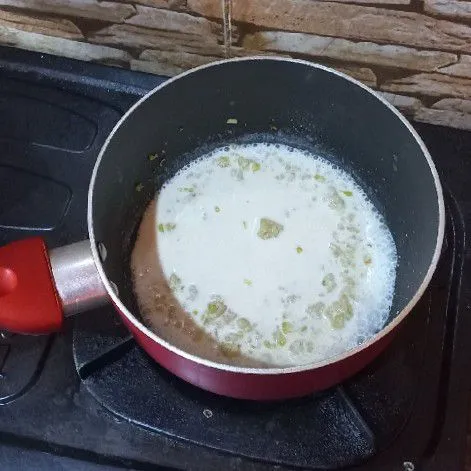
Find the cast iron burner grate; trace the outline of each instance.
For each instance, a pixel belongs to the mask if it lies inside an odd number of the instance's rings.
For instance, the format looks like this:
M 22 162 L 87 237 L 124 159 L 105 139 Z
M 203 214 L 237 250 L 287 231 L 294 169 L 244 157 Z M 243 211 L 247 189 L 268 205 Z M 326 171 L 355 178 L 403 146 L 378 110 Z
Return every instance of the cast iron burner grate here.
M 434 433 L 439 427 L 441 403 L 445 399 L 439 384 L 446 384 L 449 359 L 458 300 L 463 246 L 463 225 L 458 208 L 451 197 L 447 196 L 447 223 L 446 240 L 438 268 L 429 288 L 399 333 L 393 344 L 380 358 L 351 380 L 328 391 L 300 399 L 271 403 L 261 403 L 229 399 L 203 391 L 184 382 L 157 365 L 139 348 L 111 309 L 77 319 L 74 331 L 73 345 L 76 367 L 84 385 L 102 405 L 117 415 L 149 430 L 243 457 L 276 464 L 314 469 L 339 469 L 363 463 L 362 469 L 377 469 L 382 464 L 389 463 L 388 469 L 412 469 L 424 460 L 435 439 Z M 397 463 L 397 456 L 407 456 L 410 463 Z M 393 462 L 389 457 L 395 447 L 401 447 L 401 453 L 395 452 Z

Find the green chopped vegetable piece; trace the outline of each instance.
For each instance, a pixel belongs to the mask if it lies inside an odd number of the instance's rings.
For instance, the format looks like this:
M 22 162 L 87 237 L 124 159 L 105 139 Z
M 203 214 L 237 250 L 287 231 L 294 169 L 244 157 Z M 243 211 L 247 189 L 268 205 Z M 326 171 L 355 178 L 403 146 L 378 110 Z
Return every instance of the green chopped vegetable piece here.
M 346 319 L 349 320 L 353 317 L 353 308 L 349 300 L 347 295 L 343 294 L 342 294 L 339 302 L 341 303 L 342 307 L 344 310 Z
M 328 204 L 331 209 L 342 210 L 345 206 L 345 202 L 338 193 L 336 189 L 334 187 L 330 187 L 327 194 L 327 198 Z
M 195 308 L 192 312 L 192 314 L 196 316 L 197 314 L 198 316 L 199 311 L 196 309 Z
M 254 173 L 260 170 L 261 166 L 261 164 L 257 162 L 253 161 L 251 164 L 251 168 Z
M 300 332 L 306 332 L 308 328 L 306 325 L 303 325 L 300 330 L 302 331 Z
M 159 232 L 168 232 L 172 231 L 176 228 L 176 224 L 174 223 L 160 223 L 159 222 L 158 227 Z
M 250 159 L 244 158 L 243 156 L 239 156 L 237 160 L 237 163 L 241 171 L 246 171 L 250 169 L 255 173 L 261 169 L 261 165 L 260 163 Z
M 203 324 L 206 325 L 211 323 L 215 320 L 222 316 L 226 311 L 227 307 L 223 301 L 218 299 L 212 302 L 208 303 L 207 308 L 203 316 Z
M 301 254 L 303 251 L 302 247 L 298 246 L 297 248 L 296 246 L 296 252 L 299 254 Z
M 240 355 L 240 346 L 232 343 L 222 343 L 219 347 L 220 350 L 223 355 L 229 358 L 234 358 Z
M 285 321 L 282 324 L 281 331 L 282 329 L 283 334 L 287 334 L 294 331 L 294 326 L 292 323 Z
M 348 298 L 345 294 L 342 294 L 337 302 L 336 300 L 332 305 L 327 308 L 326 313 L 327 316 L 330 320 L 331 324 L 334 329 L 340 329 L 344 327 L 346 321 L 351 319 L 353 315 L 353 309 L 351 304 Z
M 352 277 L 346 276 L 344 278 L 345 287 L 343 291 L 343 293 L 350 297 L 355 298 L 355 288 L 356 284 L 355 280 Z
M 252 286 L 252 281 L 249 279 L 244 279 L 244 281 L 243 281 L 245 285 L 250 286 Z
M 286 304 L 292 304 L 296 302 L 300 297 L 299 295 L 291 294 L 285 298 Z
M 144 188 L 144 185 L 141 183 L 137 183 L 135 187 L 135 189 L 137 192 L 141 192 Z
M 314 349 L 314 343 L 309 340 L 299 339 L 291 343 L 289 348 L 291 352 L 295 354 L 296 355 L 302 354 L 306 352 L 311 353 Z
M 261 239 L 266 240 L 278 237 L 283 230 L 284 229 L 283 225 L 276 222 L 270 219 L 266 218 L 261 218 L 260 222 L 260 226 L 257 234 Z
M 325 177 L 319 174 L 315 174 L 314 177 L 314 179 L 320 182 L 325 182 Z
M 222 168 L 225 168 L 230 166 L 230 161 L 229 157 L 225 156 L 222 156 L 217 159 L 217 165 Z
M 330 248 L 335 258 L 342 256 L 343 255 L 343 251 L 339 245 L 337 244 L 331 243 L 330 246 Z
M 345 325 L 345 317 L 339 314 L 331 318 L 331 324 L 334 329 L 342 329 Z
M 299 339 L 292 342 L 289 348 L 292 353 L 298 355 L 296 354 L 301 354 L 305 352 L 305 342 L 306 341 Z
M 353 195 L 352 191 L 344 190 L 346 191 L 342 191 L 342 192 L 345 196 L 350 197 Z
M 210 315 L 215 314 L 218 310 L 218 304 L 216 303 L 209 303 L 207 307 L 207 310 Z
M 244 221 L 242 222 L 244 229 L 247 229 L 248 225 L 246 221 Z
M 330 274 L 325 275 L 322 281 L 322 284 L 326 289 L 328 293 L 332 292 L 337 286 L 334 275 L 332 273 L 328 273 Z
M 232 333 L 226 336 L 225 335 L 224 342 L 227 343 L 231 343 L 233 344 L 239 342 L 244 336 L 244 332 L 238 332 L 236 333 Z
M 156 153 L 152 153 L 154 154 L 149 154 L 148 156 L 148 160 L 151 161 L 153 161 L 158 158 L 158 154 Z
M 231 125 L 235 125 L 238 124 L 238 120 L 235 118 L 231 118 L 227 119 L 226 123 Z
M 241 170 L 248 170 L 250 165 L 253 161 L 252 161 L 241 156 L 239 156 L 237 160 L 237 162 Z
M 253 328 L 253 327 L 249 320 L 245 318 L 241 318 L 237 320 L 237 325 L 242 331 L 247 332 L 249 332 L 254 329 Z
M 273 333 L 273 337 L 275 341 L 278 346 L 282 346 L 286 345 L 287 340 L 285 336 L 282 331 L 278 328 L 274 334 Z
M 175 291 L 179 289 L 182 289 L 182 280 L 174 273 L 171 274 L 169 278 L 169 286 L 172 291 Z
M 219 213 L 221 210 L 219 206 L 215 206 L 214 208 L 215 212 Z
M 181 192 L 193 193 L 195 192 L 195 188 L 193 187 L 182 187 L 177 189 Z
M 355 266 L 355 261 L 356 257 L 355 252 L 355 247 L 348 243 L 341 246 L 337 244 L 330 244 L 330 248 L 334 256 L 334 257 L 338 258 L 340 263 L 344 268 L 353 267 Z
M 322 302 L 316 302 L 318 303 L 311 304 L 307 307 L 306 311 L 309 315 L 314 316 L 312 315 L 318 316 L 322 315 L 325 309 L 325 304 Z
M 267 340 L 266 339 L 263 343 L 264 346 L 268 349 L 272 349 L 276 347 L 276 344 L 272 343 Z

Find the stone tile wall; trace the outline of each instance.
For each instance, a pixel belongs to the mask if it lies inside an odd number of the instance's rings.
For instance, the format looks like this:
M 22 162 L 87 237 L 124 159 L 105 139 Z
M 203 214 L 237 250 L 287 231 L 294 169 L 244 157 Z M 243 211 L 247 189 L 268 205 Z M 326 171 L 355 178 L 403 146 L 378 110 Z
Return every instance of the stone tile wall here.
M 328 65 L 343 71 L 384 93 L 385 97 L 406 114 L 416 120 L 471 130 L 471 0 L 233 0 L 233 55 L 273 54 L 303 58 Z M 81 0 L 0 0 L 0 44 L 165 75 L 173 75 L 192 67 L 225 57 L 222 42 L 222 0 L 123 0 L 117 1 Z

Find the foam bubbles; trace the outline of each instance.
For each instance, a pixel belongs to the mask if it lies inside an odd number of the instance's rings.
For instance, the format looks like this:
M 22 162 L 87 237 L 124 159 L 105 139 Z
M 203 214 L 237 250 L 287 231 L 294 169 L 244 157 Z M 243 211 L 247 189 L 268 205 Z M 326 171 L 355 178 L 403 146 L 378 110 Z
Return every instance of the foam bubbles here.
M 220 148 L 185 167 L 166 183 L 144 217 L 132 258 L 136 294 L 145 319 L 158 334 L 190 352 L 220 362 L 255 366 L 296 365 L 319 361 L 344 352 L 370 337 L 384 326 L 390 311 L 394 289 L 397 258 L 393 239 L 384 221 L 361 187 L 346 172 L 323 159 L 305 151 L 279 144 L 258 143 Z M 149 240 L 149 229 L 155 236 Z

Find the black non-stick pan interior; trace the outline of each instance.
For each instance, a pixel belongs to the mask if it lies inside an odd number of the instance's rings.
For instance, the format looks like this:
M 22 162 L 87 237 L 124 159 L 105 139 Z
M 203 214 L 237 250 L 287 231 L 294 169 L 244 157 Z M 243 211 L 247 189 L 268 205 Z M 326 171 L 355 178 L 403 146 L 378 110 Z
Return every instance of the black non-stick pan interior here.
M 398 252 L 397 280 L 391 318 L 401 311 L 418 289 L 431 263 L 436 245 L 439 226 L 439 207 L 435 181 L 423 149 L 401 119 L 379 99 L 364 88 L 330 71 L 304 63 L 265 58 L 221 63 L 192 72 L 168 83 L 136 106 L 114 133 L 101 158 L 94 187 L 93 212 L 95 239 L 104 243 L 109 254 L 104 265 L 108 277 L 118 286 L 120 297 L 127 307 L 137 315 L 130 277 L 129 258 L 139 221 L 147 204 L 164 181 L 203 152 L 230 142 L 245 140 L 268 140 L 302 147 L 329 159 L 353 174 L 382 213 L 393 234 Z M 227 119 L 236 119 L 238 124 L 228 124 Z

